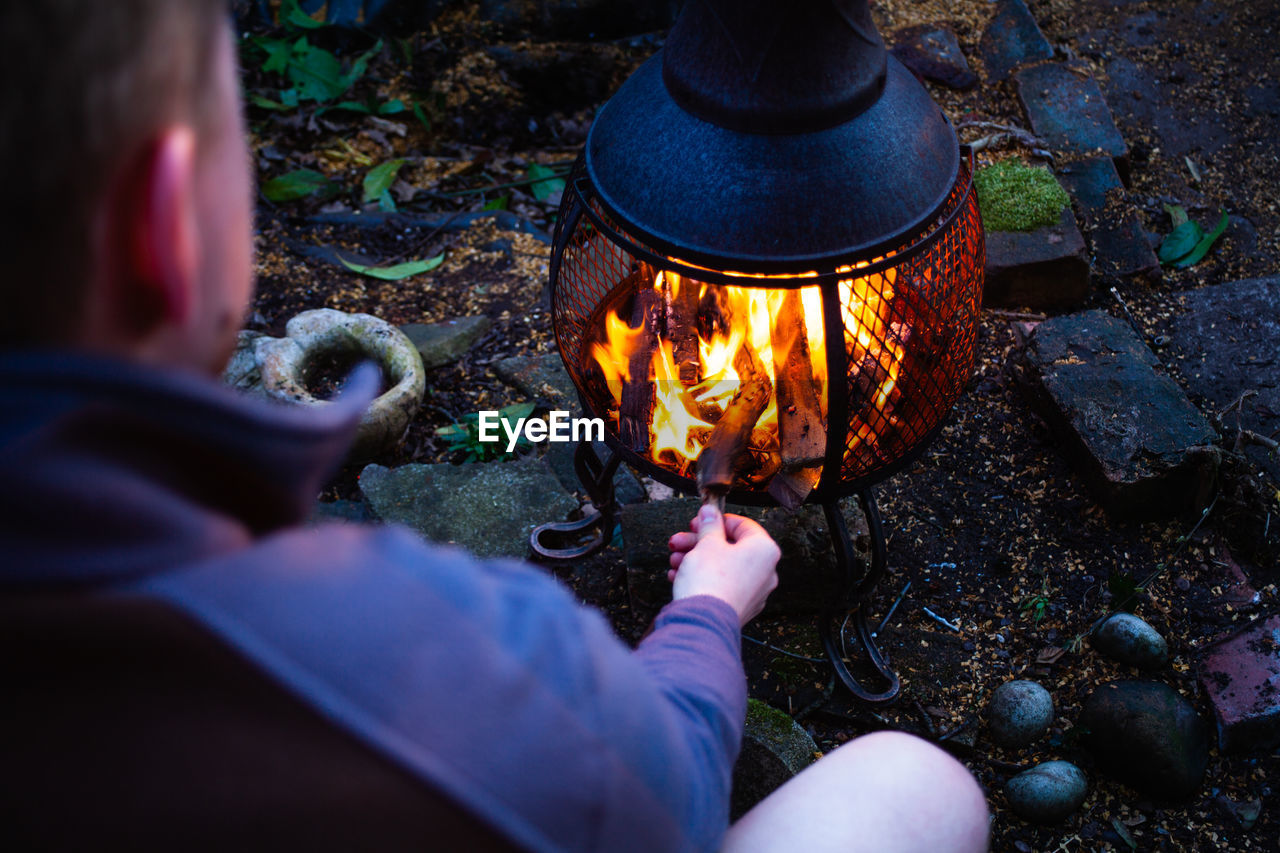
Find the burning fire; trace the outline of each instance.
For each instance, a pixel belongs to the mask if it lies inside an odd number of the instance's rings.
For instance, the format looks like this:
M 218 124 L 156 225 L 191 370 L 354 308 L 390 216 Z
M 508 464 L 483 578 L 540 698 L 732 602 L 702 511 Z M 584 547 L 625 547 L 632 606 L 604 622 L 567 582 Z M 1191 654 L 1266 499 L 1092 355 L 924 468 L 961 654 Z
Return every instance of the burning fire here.
M 818 284 L 795 288 L 713 285 L 642 265 L 633 297 L 604 316 L 603 339 L 591 344 L 591 356 L 613 402 L 609 412 L 624 444 L 635 452 L 682 476 L 691 476 L 710 435 L 748 382 L 767 390 L 767 401 L 751 425 L 738 480 L 758 488 L 779 474 L 798 475 L 811 487 L 816 483 L 825 454 L 828 401 L 828 376 L 821 294 Z M 868 277 L 853 277 L 853 266 L 837 270 L 851 276 L 837 282 L 849 368 L 864 404 L 852 406 L 856 444 L 873 443 L 895 422 L 892 412 L 908 331 L 891 313 L 896 275 L 894 268 Z

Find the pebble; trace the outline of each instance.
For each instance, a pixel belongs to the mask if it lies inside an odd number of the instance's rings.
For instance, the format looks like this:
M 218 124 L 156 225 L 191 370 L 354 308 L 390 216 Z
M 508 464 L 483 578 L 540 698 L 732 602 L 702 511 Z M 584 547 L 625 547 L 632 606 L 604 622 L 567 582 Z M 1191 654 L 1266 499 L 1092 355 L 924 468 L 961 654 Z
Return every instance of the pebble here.
M 1048 691 L 1038 683 L 1028 680 L 1015 680 L 1003 684 L 995 690 L 987 711 L 988 724 L 992 740 L 1000 746 L 1014 748 L 1026 746 L 1044 736 L 1055 718 L 1053 701 Z
M 1088 785 L 1087 776 L 1077 767 L 1068 761 L 1048 761 L 1021 773 L 1011 779 L 1006 785 L 1006 794 L 1011 809 L 1023 819 L 1039 823 L 1055 823 L 1062 820 L 1077 810 L 1087 795 Z
M 1102 654 L 1116 661 L 1141 668 L 1154 668 L 1163 665 L 1168 660 L 1168 646 L 1163 636 L 1144 620 L 1129 613 L 1117 612 L 1104 621 L 1092 632 L 1091 644 Z

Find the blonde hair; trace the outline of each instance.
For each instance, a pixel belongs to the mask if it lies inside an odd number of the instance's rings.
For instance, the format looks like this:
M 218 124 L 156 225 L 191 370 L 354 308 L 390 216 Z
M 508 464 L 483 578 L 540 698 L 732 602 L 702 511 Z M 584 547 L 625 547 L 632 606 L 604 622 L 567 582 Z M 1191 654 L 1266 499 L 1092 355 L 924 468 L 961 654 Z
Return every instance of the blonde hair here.
M 218 28 L 226 26 L 226 0 L 0 0 L 0 166 L 5 176 L 0 184 L 0 200 L 9 210 L 0 231 L 0 349 L 66 343 L 79 325 L 84 283 L 90 273 L 90 229 L 93 210 L 115 176 L 152 136 L 173 121 L 190 121 L 199 129 L 207 127 Z

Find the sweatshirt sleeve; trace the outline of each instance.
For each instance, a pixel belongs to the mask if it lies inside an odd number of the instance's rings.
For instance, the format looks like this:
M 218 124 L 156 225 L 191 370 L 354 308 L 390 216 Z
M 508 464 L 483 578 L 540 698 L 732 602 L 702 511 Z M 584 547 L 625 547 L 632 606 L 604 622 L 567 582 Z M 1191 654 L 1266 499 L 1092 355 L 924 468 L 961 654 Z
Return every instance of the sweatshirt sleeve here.
M 231 559 L 215 561 L 147 582 L 143 588 L 188 612 L 323 714 L 528 849 L 633 851 L 716 850 L 727 828 L 730 779 L 741 736 L 746 696 L 736 616 L 726 603 L 705 595 L 674 602 L 662 610 L 650 635 L 634 651 L 619 640 L 600 613 L 580 605 L 561 584 L 541 570 L 513 561 L 480 562 L 457 550 L 429 547 L 403 529 L 336 525 L 275 536 Z

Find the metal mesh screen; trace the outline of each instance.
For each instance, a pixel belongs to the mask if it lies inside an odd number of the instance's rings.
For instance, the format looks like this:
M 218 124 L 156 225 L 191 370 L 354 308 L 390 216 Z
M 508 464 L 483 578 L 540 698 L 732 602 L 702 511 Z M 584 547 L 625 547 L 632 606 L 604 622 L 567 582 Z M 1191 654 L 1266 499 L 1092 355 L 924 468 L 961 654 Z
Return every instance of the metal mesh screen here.
M 638 444 L 620 412 L 619 386 L 626 392 L 634 379 L 604 376 L 593 353 L 603 339 L 610 314 L 639 328 L 641 291 L 659 289 L 664 282 L 696 287 L 702 295 L 694 322 L 703 334 L 726 318 L 707 314 L 723 293 L 807 291 L 801 325 L 809 327 L 808 357 L 825 365 L 826 375 L 814 380 L 823 423 L 823 478 L 815 495 L 845 494 L 896 471 L 925 446 L 959 396 L 972 368 L 984 263 L 984 245 L 976 201 L 966 166 L 937 217 L 908 242 L 871 260 L 855 259 L 823 269 L 762 276 L 748 270 L 711 271 L 662 255 L 616 221 L 593 194 L 579 162 L 561 208 L 551 260 L 552 316 L 560 353 L 589 413 L 606 419 L 612 441 L 629 463 L 671 484 L 692 490 L 692 459 Z M 760 491 L 787 461 L 779 429 L 772 439 L 753 433 L 738 490 Z M 681 335 L 667 299 L 667 315 L 654 334 L 654 345 L 678 349 Z M 660 366 L 650 370 L 644 393 L 662 396 L 665 381 Z M 783 368 L 776 342 L 767 369 L 775 384 Z M 776 323 L 780 295 L 761 302 Z M 746 311 L 734 313 L 741 323 Z

